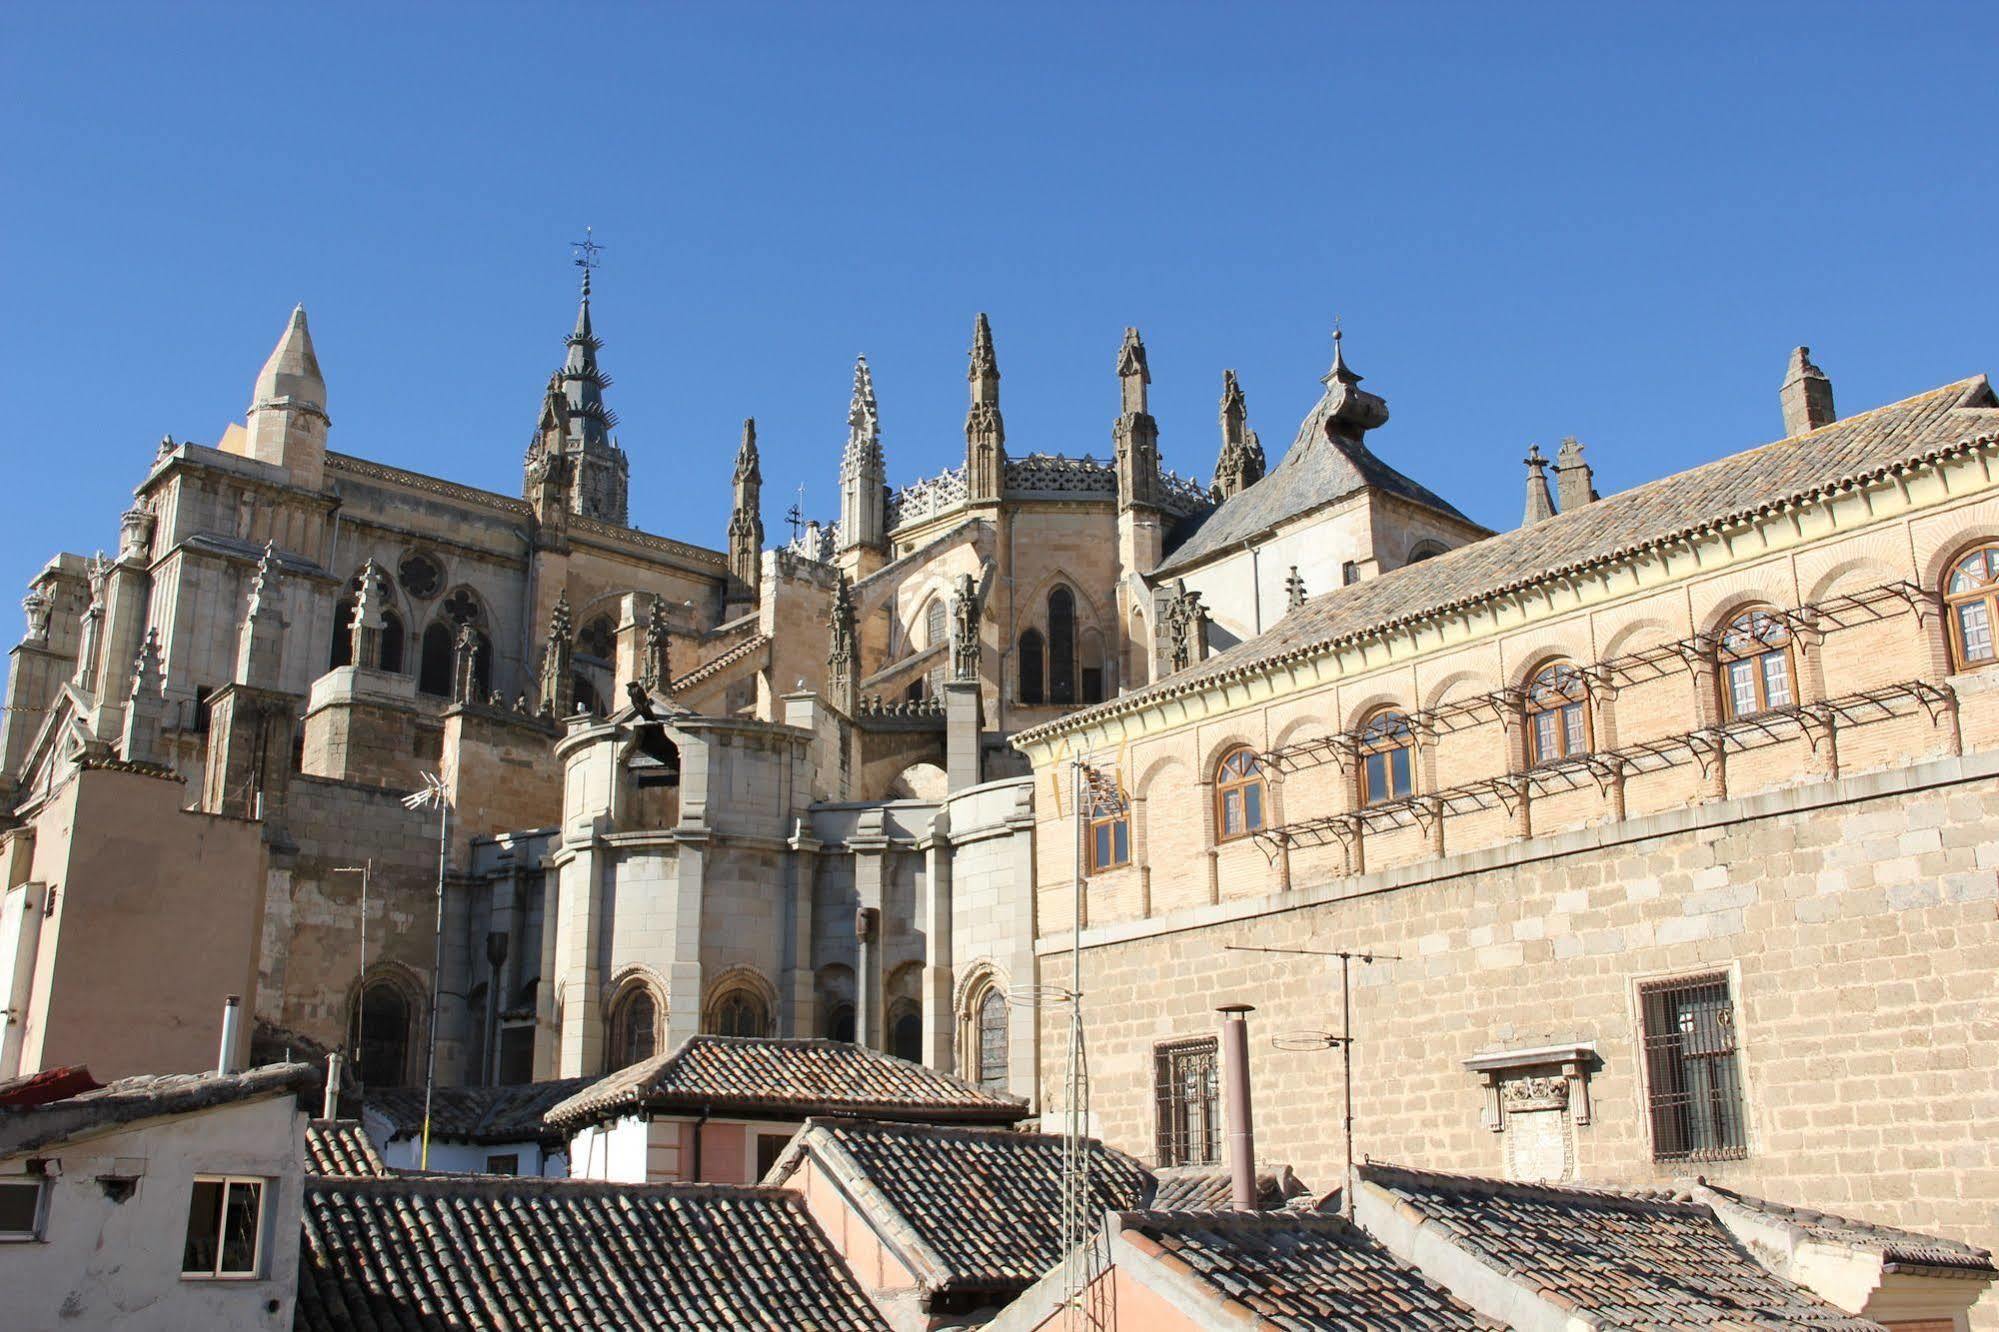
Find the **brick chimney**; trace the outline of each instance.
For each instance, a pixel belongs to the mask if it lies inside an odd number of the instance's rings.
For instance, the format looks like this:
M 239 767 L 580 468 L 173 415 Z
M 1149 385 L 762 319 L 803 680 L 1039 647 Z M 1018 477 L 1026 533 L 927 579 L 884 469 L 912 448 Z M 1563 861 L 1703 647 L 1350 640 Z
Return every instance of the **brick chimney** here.
M 1832 389 L 1828 378 L 1809 358 L 1809 347 L 1799 346 L 1792 354 L 1780 394 L 1786 437 L 1794 437 L 1833 423 L 1836 418 Z

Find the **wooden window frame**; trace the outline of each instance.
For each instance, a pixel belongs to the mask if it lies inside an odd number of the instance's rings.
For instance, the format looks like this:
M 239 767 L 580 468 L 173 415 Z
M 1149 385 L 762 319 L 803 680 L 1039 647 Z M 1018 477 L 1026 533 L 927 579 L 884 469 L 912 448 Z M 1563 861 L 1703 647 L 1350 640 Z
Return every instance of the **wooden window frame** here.
M 1796 640 L 1788 625 L 1763 606 L 1743 609 L 1730 618 L 1717 637 L 1716 685 L 1721 716 L 1729 721 L 1746 719 L 1800 703 L 1794 646 Z M 1755 706 L 1746 712 L 1740 708 L 1733 687 L 1730 667 L 1751 662 L 1750 682 Z M 1764 663 L 1769 658 L 1781 659 L 1786 698 L 1774 703 L 1770 697 L 1768 673 Z M 1780 635 L 1775 641 L 1768 634 Z
M 1940 588 L 1944 606 L 1951 665 L 1955 673 L 1999 667 L 1999 542 L 1984 542 L 1968 548 L 1952 559 L 1944 574 Z M 1991 655 L 1974 660 L 1968 658 L 1962 630 L 1961 609 L 1973 605 L 1983 606 Z M 1985 565 L 1985 574 L 1981 580 L 1960 591 L 1951 591 L 1952 583 L 1973 559 L 1979 559 Z
M 1089 808 L 1085 822 L 1085 849 L 1086 873 L 1093 874 L 1127 867 L 1132 863 L 1130 802 L 1121 791 L 1113 797 L 1106 795 Z M 1108 858 L 1101 854 L 1099 846 L 1100 829 L 1108 836 L 1110 849 Z M 1123 855 L 1118 855 L 1119 829 L 1122 829 Z
M 1530 674 L 1525 691 L 1526 750 L 1529 768 L 1558 763 L 1588 755 L 1594 749 L 1593 718 L 1587 678 L 1575 663 L 1558 657 L 1543 663 Z M 1538 717 L 1555 714 L 1562 746 L 1561 753 L 1543 753 Z M 1566 671 L 1574 680 L 1576 693 L 1555 691 L 1551 680 L 1548 687 L 1552 692 L 1552 699 L 1536 698 L 1544 680 Z M 1570 708 L 1578 709 L 1580 745 L 1571 745 L 1568 712 Z
M 1214 789 L 1215 840 L 1218 844 L 1246 839 L 1269 826 L 1269 794 L 1267 778 L 1261 766 L 1260 757 L 1250 745 L 1237 745 L 1225 752 L 1216 763 Z M 1238 794 L 1242 796 L 1243 826 L 1238 831 L 1229 832 L 1227 815 L 1229 798 Z M 1253 789 L 1257 792 L 1255 817 L 1251 819 L 1247 792 Z M 1237 761 L 1247 758 L 1249 768 L 1245 771 Z
M 1356 751 L 1360 804 L 1365 807 L 1408 799 L 1416 794 L 1416 774 L 1414 728 L 1406 713 L 1391 705 L 1375 709 L 1360 726 Z M 1393 791 L 1393 755 L 1399 752 L 1407 755 L 1407 789 L 1399 794 Z M 1390 790 L 1381 792 L 1374 791 L 1370 760 L 1382 756 Z M 1393 720 L 1400 721 L 1400 730 L 1391 730 L 1385 725 Z

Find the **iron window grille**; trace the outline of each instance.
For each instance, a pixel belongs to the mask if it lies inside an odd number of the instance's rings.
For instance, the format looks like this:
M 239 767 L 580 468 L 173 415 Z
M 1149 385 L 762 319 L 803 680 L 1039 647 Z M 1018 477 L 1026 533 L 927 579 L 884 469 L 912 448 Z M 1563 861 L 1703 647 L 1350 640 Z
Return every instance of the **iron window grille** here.
M 1219 1161 L 1219 1099 L 1217 1073 L 1217 1039 L 1209 1036 L 1158 1047 L 1155 1052 L 1155 1076 L 1157 1107 L 1157 1161 L 1162 1166 L 1214 1164 Z
M 1747 1156 L 1747 1138 L 1733 1005 L 1727 975 L 1712 974 L 1645 985 L 1640 988 L 1648 1104 L 1656 1161 L 1697 1161 L 1738 1159 Z

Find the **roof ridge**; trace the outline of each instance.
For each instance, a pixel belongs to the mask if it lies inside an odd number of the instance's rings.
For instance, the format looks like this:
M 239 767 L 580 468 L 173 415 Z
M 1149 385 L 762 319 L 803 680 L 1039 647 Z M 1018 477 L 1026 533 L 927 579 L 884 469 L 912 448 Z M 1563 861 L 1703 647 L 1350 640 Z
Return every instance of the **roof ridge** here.
M 1392 1176 L 1414 1182 L 1433 1182 L 1436 1186 L 1497 1196 L 1506 1195 L 1607 1203 L 1636 1210 L 1666 1211 L 1713 1216 L 1711 1207 L 1679 1191 L 1630 1189 L 1607 1185 L 1506 1180 L 1493 1177 L 1423 1169 L 1382 1162 L 1369 1162 L 1355 1167 L 1363 1179 L 1391 1188 L 1381 1177 Z
M 406 1192 L 437 1195 L 468 1190 L 484 1194 L 525 1193 L 589 1196 L 693 1198 L 704 1197 L 742 1197 L 797 1201 L 802 1197 L 794 1188 L 757 1183 L 735 1184 L 695 1181 L 626 1182 L 565 1177 L 525 1176 L 434 1171 L 430 1172 L 398 1172 L 383 1176 L 337 1176 L 305 1174 L 306 1186 L 335 1189 L 360 1189 L 370 1192 Z

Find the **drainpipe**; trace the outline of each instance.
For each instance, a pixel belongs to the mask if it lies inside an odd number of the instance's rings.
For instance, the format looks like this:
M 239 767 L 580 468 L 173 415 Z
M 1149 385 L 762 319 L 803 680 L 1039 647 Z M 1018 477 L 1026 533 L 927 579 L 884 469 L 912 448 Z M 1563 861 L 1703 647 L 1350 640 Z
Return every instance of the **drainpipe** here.
M 703 1138 L 705 1127 L 711 1117 L 712 1107 L 705 1104 L 702 1111 L 694 1126 L 692 1161 L 692 1170 L 687 1178 L 687 1182 L 697 1183 L 702 1182 Z
M 217 1065 L 217 1074 L 229 1074 L 235 1072 L 235 1053 L 240 1028 L 241 996 L 231 994 L 225 998 Z
M 1231 1206 L 1237 1210 L 1254 1211 L 1258 1207 L 1248 1055 L 1247 1014 L 1255 1010 L 1247 1004 L 1229 1004 L 1217 1010 L 1223 1015 L 1220 1041 L 1225 1086 L 1224 1090 L 1227 1112 L 1228 1157 L 1231 1174 Z

